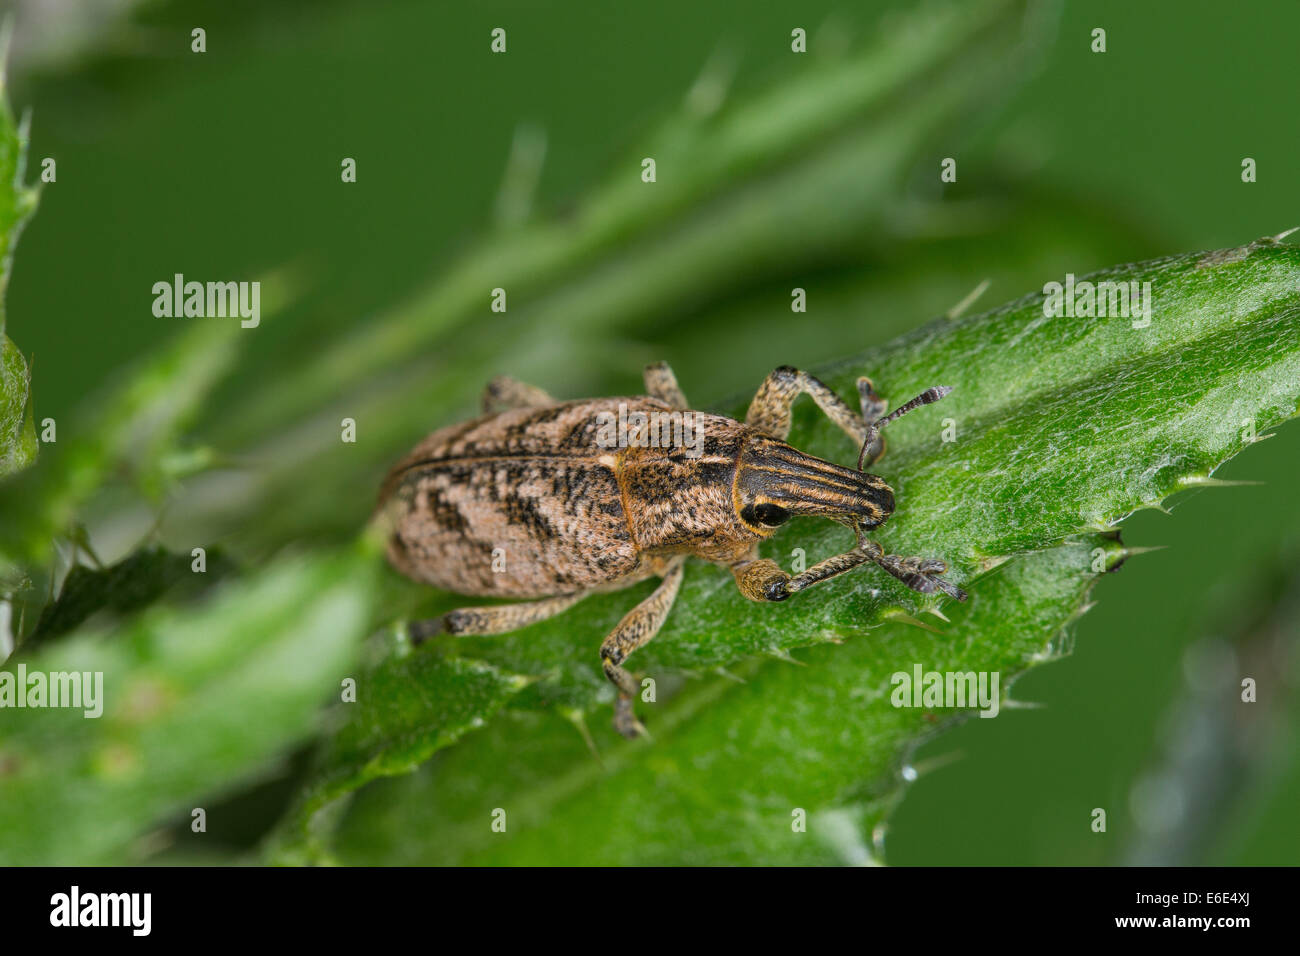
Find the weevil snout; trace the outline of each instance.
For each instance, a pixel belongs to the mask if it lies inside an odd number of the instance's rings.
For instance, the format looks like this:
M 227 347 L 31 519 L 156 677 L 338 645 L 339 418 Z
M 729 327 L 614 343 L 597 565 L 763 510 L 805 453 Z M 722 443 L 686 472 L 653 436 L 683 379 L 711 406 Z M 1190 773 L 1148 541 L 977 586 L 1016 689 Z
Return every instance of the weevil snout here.
M 741 455 L 736 478 L 737 503 L 741 519 L 758 533 L 766 534 L 793 516 L 820 516 L 865 530 L 880 526 L 895 508 L 893 490 L 878 476 L 841 466 L 803 453 L 781 442 L 759 438 L 749 443 Z

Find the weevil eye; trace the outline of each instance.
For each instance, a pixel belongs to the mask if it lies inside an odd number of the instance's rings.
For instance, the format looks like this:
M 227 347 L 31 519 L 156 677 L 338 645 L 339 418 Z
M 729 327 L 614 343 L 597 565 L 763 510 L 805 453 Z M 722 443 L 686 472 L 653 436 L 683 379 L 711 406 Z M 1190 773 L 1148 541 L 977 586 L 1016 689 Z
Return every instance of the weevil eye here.
M 741 517 L 749 523 L 761 525 L 767 527 L 777 527 L 789 519 L 790 514 L 785 508 L 771 503 L 762 503 L 755 505 L 748 505 L 742 510 Z

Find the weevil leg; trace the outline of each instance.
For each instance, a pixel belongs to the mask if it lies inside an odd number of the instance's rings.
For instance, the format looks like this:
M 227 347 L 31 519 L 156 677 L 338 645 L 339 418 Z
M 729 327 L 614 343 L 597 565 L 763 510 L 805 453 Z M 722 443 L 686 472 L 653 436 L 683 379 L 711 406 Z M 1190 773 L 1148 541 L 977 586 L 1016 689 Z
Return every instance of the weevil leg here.
M 605 676 L 620 690 L 615 706 L 614 727 L 625 737 L 634 738 L 646 732 L 635 716 L 633 702 L 640 688 L 637 679 L 621 665 L 631 654 L 647 643 L 658 633 L 675 601 L 683 577 L 684 563 L 683 559 L 677 561 L 664 575 L 660 584 L 652 594 L 625 615 L 620 622 L 603 641 L 600 651 Z
M 482 409 L 485 414 L 514 408 L 531 407 L 546 407 L 556 404 L 556 400 L 543 390 L 506 376 L 498 376 L 490 381 L 485 388 L 482 398 Z
M 866 541 L 853 549 L 822 561 L 794 576 L 787 573 L 771 560 L 754 558 L 734 564 L 731 568 L 741 594 L 751 600 L 765 602 L 781 601 L 798 592 L 867 563 L 875 562 L 883 555 L 882 548 L 873 542 Z
M 774 370 L 763 382 L 750 405 L 745 422 L 780 441 L 788 437 L 791 425 L 790 408 L 799 394 L 808 394 L 832 421 L 861 447 L 868 438 L 868 424 L 884 414 L 888 404 L 876 394 L 870 380 L 864 376 L 857 380 L 860 409 L 857 413 L 824 383 L 812 375 L 789 366 L 783 366 Z M 875 461 L 883 452 L 883 440 L 877 435 L 863 460 Z
M 731 566 L 739 590 L 748 599 L 760 602 L 782 601 L 794 594 L 867 563 L 875 563 L 914 590 L 923 593 L 932 593 L 939 590 L 960 601 L 966 600 L 966 592 L 938 576 L 947 570 L 946 564 L 939 560 L 884 554 L 883 549 L 873 541 L 863 540 L 853 549 L 820 562 L 797 575 L 791 576 L 771 560 L 752 558 Z
M 796 593 L 867 563 L 877 561 L 883 552 L 879 545 L 871 541 L 864 541 L 850 551 L 825 559 L 791 578 L 786 587 L 788 593 Z
M 672 370 L 667 362 L 658 362 L 647 365 L 644 370 L 644 380 L 648 395 L 666 403 L 675 409 L 687 410 L 689 406 Z
M 410 622 L 408 629 L 412 642 L 418 644 L 438 634 L 465 635 L 485 635 L 507 633 L 557 615 L 587 596 L 591 592 L 581 592 L 529 602 L 455 609 L 437 618 Z
M 860 406 L 864 422 L 869 423 L 883 416 L 888 410 L 888 401 L 877 394 L 871 381 L 867 376 L 860 376 L 857 381 L 856 385 L 859 395 Z

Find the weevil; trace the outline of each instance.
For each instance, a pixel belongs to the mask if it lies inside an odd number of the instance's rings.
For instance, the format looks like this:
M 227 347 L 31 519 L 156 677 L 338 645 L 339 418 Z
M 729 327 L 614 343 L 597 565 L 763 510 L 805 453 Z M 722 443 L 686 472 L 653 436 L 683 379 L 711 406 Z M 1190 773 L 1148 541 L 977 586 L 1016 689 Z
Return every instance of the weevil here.
M 932 387 L 890 413 L 867 377 L 858 379 L 859 413 L 818 378 L 785 365 L 764 379 L 743 421 L 691 411 L 671 369 L 662 362 L 645 369 L 646 396 L 558 402 L 537 388 L 503 377 L 490 382 L 483 397 L 483 417 L 433 432 L 391 470 L 379 494 L 379 510 L 390 522 L 386 556 L 397 570 L 418 581 L 470 596 L 532 600 L 454 610 L 436 619 L 412 622 L 408 632 L 417 643 L 436 634 L 475 635 L 506 633 L 557 615 L 592 593 L 621 589 L 650 578 L 660 578 L 657 589 L 627 613 L 599 647 L 604 673 L 617 689 L 614 725 L 626 737 L 645 733 L 632 708 L 639 682 L 623 665 L 660 630 L 677 596 L 687 556 L 729 566 L 741 595 L 755 602 L 776 602 L 864 564 L 873 563 L 917 591 L 966 599 L 964 591 L 940 576 L 948 569 L 942 560 L 887 554 L 865 534 L 884 523 L 896 507 L 893 492 L 883 479 L 864 470 L 885 451 L 881 429 L 902 414 L 940 399 L 951 389 Z M 759 546 L 791 517 L 822 517 L 851 528 L 857 538 L 855 547 L 792 575 L 759 554 Z M 793 401 L 804 393 L 861 448 L 855 469 L 803 454 L 787 443 Z M 645 423 L 689 423 L 695 442 L 678 426 L 665 442 Z M 610 431 L 612 421 L 635 423 L 632 429 Z

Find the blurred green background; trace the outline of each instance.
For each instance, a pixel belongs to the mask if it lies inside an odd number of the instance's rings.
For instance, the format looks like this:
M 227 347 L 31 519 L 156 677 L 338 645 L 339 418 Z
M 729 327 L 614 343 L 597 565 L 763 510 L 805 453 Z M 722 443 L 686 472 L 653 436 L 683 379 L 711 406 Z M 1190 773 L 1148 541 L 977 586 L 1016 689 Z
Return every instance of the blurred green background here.
M 17 250 L 6 330 L 33 362 L 36 417 L 71 421 L 129 365 L 180 328 L 151 314 L 152 284 L 179 271 L 196 278 L 275 278 L 282 304 L 243 348 L 238 369 L 205 404 L 197 433 L 253 464 L 293 443 L 245 447 L 250 437 L 297 419 L 276 382 L 397 309 L 418 310 L 436 275 L 497 230 L 498 197 L 513 143 L 546 143 L 532 205 L 558 222 L 613 168 L 635 178 L 647 129 L 676 112 L 708 63 L 739 98 L 780 85 L 841 48 L 889 37 L 890 9 L 912 5 L 748 2 L 607 4 L 228 2 L 144 3 L 97 17 L 112 5 L 66 4 L 42 21 L 21 17 L 9 95 L 33 116 L 30 168 L 52 155 L 59 168 Z M 453 374 L 499 355 L 497 367 L 564 396 L 637 391 L 641 364 L 664 357 L 699 405 L 751 391 L 772 366 L 824 364 L 932 319 L 988 279 L 979 309 L 1034 291 L 1046 281 L 1132 259 L 1234 245 L 1300 224 L 1294 37 L 1300 29 L 1300 4 L 1192 5 L 1167 1 L 1042 4 L 1028 49 L 1012 49 L 979 102 L 925 129 L 899 165 L 862 166 L 861 189 L 883 191 L 880 203 L 839 229 L 751 249 L 711 283 L 652 285 L 602 314 L 600 287 L 575 295 L 572 307 L 597 317 L 565 327 L 550 322 L 571 303 L 512 296 L 508 317 L 482 309 L 429 350 L 363 382 L 363 395 L 430 381 L 426 404 L 379 439 L 359 473 L 267 490 L 283 507 L 273 528 L 241 520 L 223 485 L 208 508 L 166 512 L 162 537 L 180 546 L 201 532 L 251 560 L 289 540 L 344 541 L 367 517 L 382 466 L 428 429 L 473 409 L 479 391 Z M 1014 697 L 1042 705 L 946 731 L 916 754 L 919 777 L 889 824 L 890 863 L 1295 863 L 1300 860 L 1300 752 L 1292 590 L 1300 501 L 1291 491 L 1300 461 L 1300 435 L 1294 425 L 1225 467 L 1219 477 L 1263 482 L 1178 496 L 1169 514 L 1141 513 L 1123 525 L 1129 547 L 1166 547 L 1135 558 L 1095 589 L 1096 608 L 1076 625 L 1073 656 L 1028 674 Z M 1258 721 L 1207 755 L 1192 746 L 1205 671 L 1229 653 L 1260 661 Z M 110 520 L 94 529 L 103 558 L 123 554 L 148 522 Z M 924 84 L 898 90 L 891 109 L 925 108 Z M 1112 808 L 1106 838 L 1086 827 L 1095 806 Z M 508 54 L 487 55 L 490 29 L 508 29 Z M 808 314 L 790 314 L 791 287 L 808 289 Z M 939 161 L 957 157 L 958 183 L 939 184 Z M 808 29 L 810 53 L 791 54 L 790 29 Z M 206 28 L 208 53 L 189 53 L 189 30 Z M 356 157 L 358 183 L 340 184 L 339 161 Z M 1258 182 L 1241 182 L 1242 157 L 1258 161 Z M 1106 29 L 1107 52 L 1090 52 L 1093 28 Z M 692 199 L 707 209 L 720 185 Z

